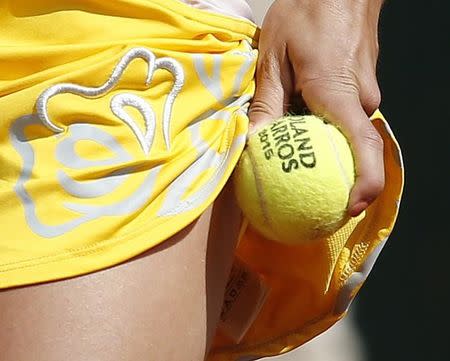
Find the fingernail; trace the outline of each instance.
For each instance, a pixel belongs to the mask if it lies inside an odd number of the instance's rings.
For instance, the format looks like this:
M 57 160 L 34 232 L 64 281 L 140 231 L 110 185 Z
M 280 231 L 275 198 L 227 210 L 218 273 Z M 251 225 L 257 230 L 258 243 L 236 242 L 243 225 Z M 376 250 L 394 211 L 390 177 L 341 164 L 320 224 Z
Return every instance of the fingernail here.
M 250 123 L 249 126 L 248 132 L 250 135 L 256 132 L 255 125 L 256 124 Z
M 249 127 L 247 134 L 247 140 L 253 135 L 257 133 L 260 128 L 260 126 L 256 126 L 255 124 L 250 124 Z
M 364 202 L 360 202 L 355 205 L 349 210 L 349 214 L 351 217 L 355 217 L 361 214 L 369 205 L 367 202 L 363 201 Z

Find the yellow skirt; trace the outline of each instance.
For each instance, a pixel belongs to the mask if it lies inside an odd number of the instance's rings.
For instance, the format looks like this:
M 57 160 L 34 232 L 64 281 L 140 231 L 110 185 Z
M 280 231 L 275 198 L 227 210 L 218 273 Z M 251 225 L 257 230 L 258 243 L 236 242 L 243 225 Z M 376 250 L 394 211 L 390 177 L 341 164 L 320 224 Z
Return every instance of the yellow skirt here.
M 125 261 L 162 242 L 191 223 L 213 202 L 229 178 L 245 145 L 248 123 L 247 110 L 255 88 L 254 77 L 257 55 L 257 26 L 249 21 L 201 11 L 175 0 L 80 0 L 76 1 L 44 0 L 37 1 L 11 0 L 0 3 L 0 222 L 2 226 L 0 241 L 0 289 L 60 279 L 93 272 Z M 246 267 L 235 269 L 235 281 L 227 291 L 227 307 L 222 316 L 223 326 L 216 337 L 210 359 L 227 361 L 279 354 L 298 346 L 326 329 L 343 316 L 391 231 L 395 221 L 403 185 L 403 174 L 399 148 L 382 115 L 377 112 L 372 119 L 384 138 L 387 185 L 381 197 L 370 207 L 363 220 L 354 220 L 332 237 L 314 245 L 287 247 L 263 239 L 245 228 L 236 254 Z M 254 292 L 257 310 L 239 337 L 227 328 L 233 310 L 250 287 L 251 279 L 258 279 L 260 292 Z

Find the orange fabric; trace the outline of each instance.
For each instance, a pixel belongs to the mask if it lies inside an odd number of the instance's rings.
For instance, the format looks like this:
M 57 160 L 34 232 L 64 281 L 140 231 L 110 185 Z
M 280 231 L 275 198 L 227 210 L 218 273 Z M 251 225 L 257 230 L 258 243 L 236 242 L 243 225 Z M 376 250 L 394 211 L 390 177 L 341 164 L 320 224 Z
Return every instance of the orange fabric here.
M 297 246 L 288 246 L 263 239 L 250 228 L 246 230 L 238 247 L 237 254 L 246 264 L 263 278 L 270 289 L 265 305 L 246 335 L 238 345 L 234 345 L 232 341 L 219 331 L 209 361 L 224 361 L 237 360 L 245 356 L 267 356 L 281 354 L 297 347 L 329 328 L 346 314 L 348 307 L 362 285 L 393 228 L 397 215 L 403 187 L 403 169 L 400 150 L 396 141 L 386 122 L 380 112 L 376 112 L 372 118 L 373 123 L 383 137 L 386 180 L 386 185 L 382 194 L 367 210 L 361 218 L 352 220 L 334 235 L 317 243 Z

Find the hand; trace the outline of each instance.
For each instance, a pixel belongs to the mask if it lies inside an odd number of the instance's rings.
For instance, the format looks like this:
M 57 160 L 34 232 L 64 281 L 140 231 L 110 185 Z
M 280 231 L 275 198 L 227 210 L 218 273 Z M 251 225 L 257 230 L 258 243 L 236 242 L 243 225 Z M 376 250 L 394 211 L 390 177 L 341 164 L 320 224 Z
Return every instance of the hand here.
M 378 39 L 377 34 L 378 20 L 383 0 L 276 0 L 268 12 L 262 26 L 260 37 L 255 96 L 250 109 L 251 132 L 285 114 L 293 97 L 304 103 L 312 113 L 323 116 L 340 128 L 350 141 L 355 158 L 356 180 L 349 199 L 348 213 L 352 216 L 358 215 L 372 203 L 381 192 L 384 186 L 383 141 L 368 118 L 379 106 L 381 98 L 376 76 L 376 66 L 378 54 Z

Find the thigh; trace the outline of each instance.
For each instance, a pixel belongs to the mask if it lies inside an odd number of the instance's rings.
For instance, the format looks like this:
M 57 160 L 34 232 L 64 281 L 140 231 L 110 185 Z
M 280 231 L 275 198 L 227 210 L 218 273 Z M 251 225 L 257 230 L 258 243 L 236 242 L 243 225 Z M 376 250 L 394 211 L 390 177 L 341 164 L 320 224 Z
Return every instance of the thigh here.
M 202 361 L 214 334 L 220 311 L 225 286 L 232 262 L 234 249 L 238 233 L 240 217 L 229 188 L 225 188 L 214 207 L 209 208 L 197 221 L 164 243 L 130 261 L 115 267 L 81 277 L 50 283 L 0 291 L 0 361 L 70 361 L 90 360 L 101 361 L 130 360 Z

